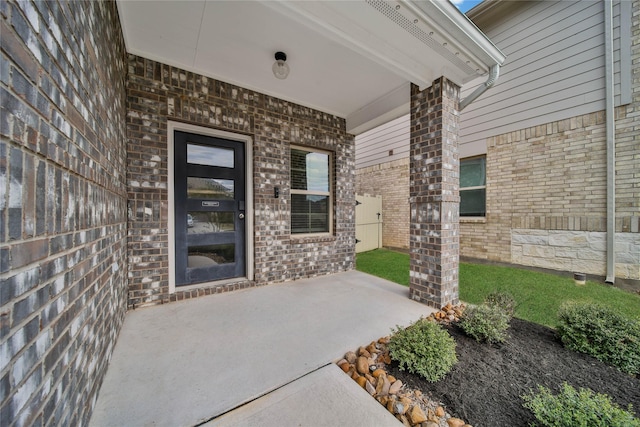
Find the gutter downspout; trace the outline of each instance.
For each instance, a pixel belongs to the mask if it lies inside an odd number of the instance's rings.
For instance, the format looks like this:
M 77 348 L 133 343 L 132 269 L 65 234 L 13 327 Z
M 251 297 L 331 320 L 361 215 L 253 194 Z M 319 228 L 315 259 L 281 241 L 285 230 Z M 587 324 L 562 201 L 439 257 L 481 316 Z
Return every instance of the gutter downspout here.
M 605 101 L 607 153 L 607 226 L 606 257 L 606 275 L 605 282 L 613 284 L 615 281 L 615 222 L 616 218 L 615 195 L 615 126 L 614 91 L 613 20 L 613 6 L 611 0 L 604 0 L 605 50 Z
M 500 65 L 496 63 L 497 64 L 492 65 L 490 69 L 488 79 L 463 100 L 459 104 L 459 111 L 462 111 L 465 107 L 471 103 L 480 96 L 487 90 L 494 85 L 497 80 L 499 76 Z

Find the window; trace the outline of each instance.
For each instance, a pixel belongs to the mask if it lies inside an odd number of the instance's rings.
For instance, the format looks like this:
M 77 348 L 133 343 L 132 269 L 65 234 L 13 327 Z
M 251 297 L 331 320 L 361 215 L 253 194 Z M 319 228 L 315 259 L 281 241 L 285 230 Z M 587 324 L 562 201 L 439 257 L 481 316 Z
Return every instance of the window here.
M 331 165 L 331 154 L 325 152 L 298 147 L 291 147 L 291 234 L 331 233 L 332 229 Z
M 464 159 L 460 161 L 460 216 L 467 217 L 484 217 L 486 213 L 486 156 Z

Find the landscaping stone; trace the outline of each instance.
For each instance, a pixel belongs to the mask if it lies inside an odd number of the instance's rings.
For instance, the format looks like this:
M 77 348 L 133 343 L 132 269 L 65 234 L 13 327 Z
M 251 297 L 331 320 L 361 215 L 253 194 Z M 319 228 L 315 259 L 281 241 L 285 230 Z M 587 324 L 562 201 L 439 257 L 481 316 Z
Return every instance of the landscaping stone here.
M 389 394 L 390 384 L 386 376 L 386 373 L 382 373 L 378 378 L 376 390 L 376 395 L 381 396 L 386 396 Z
M 462 420 L 458 418 L 449 418 L 447 421 L 448 426 L 451 427 L 464 427 L 466 423 Z
M 429 320 L 433 320 L 440 323 L 448 324 L 453 323 L 459 321 L 463 314 L 466 307 L 467 306 L 462 303 L 453 307 L 450 303 L 446 306 L 442 307 L 440 311 L 433 313 L 426 318 Z
M 394 380 L 391 384 L 390 388 L 389 389 L 389 394 L 393 395 L 397 394 L 400 390 L 403 384 L 401 380 L 395 380 L 395 378 L 389 375 L 387 378 L 391 383 L 391 378 L 394 378 Z
M 356 362 L 356 369 L 359 373 L 364 375 L 368 373 L 369 371 L 369 366 L 368 359 L 363 356 L 359 356 Z
M 405 415 L 398 415 L 397 418 L 402 422 L 404 426 L 408 427 L 412 427 L 412 426 L 408 419 Z
M 375 395 L 376 390 L 373 386 L 370 381 L 367 380 L 365 384 L 365 388 L 368 393 L 373 396 Z
M 376 370 L 372 372 L 372 376 L 375 378 L 378 378 L 381 374 L 385 374 L 385 371 L 383 369 L 379 368 L 376 369 Z
M 409 419 L 410 423 L 414 426 L 423 422 L 427 421 L 427 418 L 424 412 L 419 405 L 414 405 L 409 412 Z
M 363 388 L 402 423 L 410 427 L 472 427 L 460 419 L 451 417 L 440 403 L 434 401 L 419 390 L 406 390 L 404 383 L 388 373 L 388 366 L 391 362 L 388 346 L 391 337 L 386 336 L 356 350 L 345 353 L 344 358 L 337 362 L 338 366 Z M 461 304 L 455 306 L 448 304 L 439 311 L 430 315 L 428 319 L 446 324 L 458 321 L 462 315 L 466 306 Z
M 356 362 L 357 356 L 355 353 L 355 352 L 350 351 L 345 354 L 345 358 L 348 363 L 353 365 Z

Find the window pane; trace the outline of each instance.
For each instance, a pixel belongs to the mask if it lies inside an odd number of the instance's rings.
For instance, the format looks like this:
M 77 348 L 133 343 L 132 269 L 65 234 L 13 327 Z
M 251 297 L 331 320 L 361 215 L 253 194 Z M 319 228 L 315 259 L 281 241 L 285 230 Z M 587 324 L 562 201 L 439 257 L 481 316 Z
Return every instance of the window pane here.
M 225 148 L 188 144 L 187 147 L 187 163 L 196 164 L 219 167 L 234 168 L 234 150 Z
M 235 227 L 234 221 L 235 217 L 234 212 L 213 212 L 191 211 L 187 214 L 187 226 L 188 234 L 202 234 L 218 232 L 234 231 Z
M 233 263 L 235 259 L 235 244 L 226 244 L 222 245 L 194 246 L 188 246 L 188 268 L 196 268 L 209 267 L 215 265 Z
M 310 233 L 329 232 L 329 200 L 328 196 L 305 195 L 296 194 L 292 194 L 291 221 L 291 229 L 292 233 Z
M 311 152 L 298 149 L 291 149 L 291 181 L 292 189 L 297 190 L 303 190 L 325 192 L 329 192 L 329 154 Z
M 485 204 L 486 198 L 486 189 L 478 189 L 476 190 L 468 190 L 460 191 L 460 216 L 485 216 L 486 210 Z
M 460 165 L 460 188 L 468 187 L 481 186 L 485 186 L 485 157 L 481 157 L 477 158 L 473 158 L 468 160 L 461 160 Z
M 234 180 L 219 179 L 205 178 L 187 177 L 187 192 L 189 198 L 206 199 L 234 199 Z

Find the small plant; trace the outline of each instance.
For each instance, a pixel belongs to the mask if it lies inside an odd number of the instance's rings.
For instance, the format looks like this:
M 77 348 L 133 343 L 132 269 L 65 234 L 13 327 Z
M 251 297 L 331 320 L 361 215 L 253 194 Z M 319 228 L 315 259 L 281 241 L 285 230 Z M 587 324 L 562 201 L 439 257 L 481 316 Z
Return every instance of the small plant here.
M 401 370 L 407 370 L 411 373 L 417 373 L 430 382 L 436 382 L 446 375 L 457 361 L 455 350 L 455 341 L 439 324 L 423 319 L 421 319 L 412 325 L 404 329 L 399 327 L 393 331 L 389 343 L 390 357 L 398 362 Z
M 460 326 L 466 334 L 474 338 L 478 341 L 485 341 L 491 344 L 504 342 L 507 337 L 506 330 L 508 329 L 510 317 L 500 306 L 492 306 L 483 304 L 478 306 L 471 306 L 466 309 L 460 322 Z
M 597 304 L 569 302 L 562 305 L 558 313 L 559 322 L 557 332 L 564 345 L 571 350 L 588 354 L 608 364 L 618 367 L 621 371 L 633 374 L 640 374 L 640 321 L 622 316 L 612 309 Z
M 486 305 L 493 306 L 497 306 L 503 309 L 507 314 L 510 318 L 514 316 L 516 306 L 516 302 L 514 298 L 510 293 L 502 291 L 494 291 L 488 295 L 484 301 Z
M 524 403 L 524 407 L 530 409 L 541 426 L 550 427 L 640 427 L 640 420 L 634 417 L 631 404 L 627 411 L 612 403 L 608 395 L 595 393 L 591 390 L 582 388 L 578 391 L 567 383 L 563 383 L 562 389 L 558 395 L 553 395 L 549 389 L 542 386 L 538 387 L 538 393 L 531 392 L 530 394 L 522 396 Z

